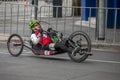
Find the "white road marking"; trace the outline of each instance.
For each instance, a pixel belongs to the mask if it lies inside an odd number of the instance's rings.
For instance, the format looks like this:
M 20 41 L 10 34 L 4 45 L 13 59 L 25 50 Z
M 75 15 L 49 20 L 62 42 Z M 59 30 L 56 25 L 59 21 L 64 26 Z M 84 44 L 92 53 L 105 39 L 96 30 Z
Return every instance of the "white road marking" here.
M 87 59 L 88 61 L 92 61 L 105 63 L 109 63 L 120 64 L 120 62 L 116 61 L 112 61 L 102 60 L 91 59 Z

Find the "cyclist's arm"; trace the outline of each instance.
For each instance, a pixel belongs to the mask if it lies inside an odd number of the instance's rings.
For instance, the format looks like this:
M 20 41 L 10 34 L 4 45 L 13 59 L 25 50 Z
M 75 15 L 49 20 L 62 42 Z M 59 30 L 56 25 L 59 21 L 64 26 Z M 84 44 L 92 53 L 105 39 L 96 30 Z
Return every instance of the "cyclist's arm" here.
M 30 38 L 34 45 L 38 44 L 39 42 L 40 37 L 41 35 L 39 30 L 36 30 L 36 32 L 30 35 L 32 36 Z
M 34 34 L 32 34 L 30 38 L 30 39 L 34 45 L 38 44 L 39 40 L 39 38 Z

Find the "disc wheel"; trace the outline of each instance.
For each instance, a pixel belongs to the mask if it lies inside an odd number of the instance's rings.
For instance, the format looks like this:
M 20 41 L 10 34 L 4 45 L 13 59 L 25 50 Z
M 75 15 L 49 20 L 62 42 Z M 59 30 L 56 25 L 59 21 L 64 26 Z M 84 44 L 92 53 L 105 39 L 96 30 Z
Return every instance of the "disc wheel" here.
M 68 54 L 71 59 L 72 60 L 76 62 L 80 62 L 84 61 L 88 58 L 88 54 L 85 53 L 90 52 L 91 52 L 91 41 L 89 37 L 85 32 L 81 31 L 77 31 L 75 32 L 69 36 L 70 42 L 71 40 L 74 47 L 71 48 L 73 49 L 72 53 L 70 53 Z
M 8 52 L 13 56 L 17 57 L 22 53 L 23 49 L 23 41 L 21 37 L 17 34 L 12 34 L 8 39 L 7 44 Z

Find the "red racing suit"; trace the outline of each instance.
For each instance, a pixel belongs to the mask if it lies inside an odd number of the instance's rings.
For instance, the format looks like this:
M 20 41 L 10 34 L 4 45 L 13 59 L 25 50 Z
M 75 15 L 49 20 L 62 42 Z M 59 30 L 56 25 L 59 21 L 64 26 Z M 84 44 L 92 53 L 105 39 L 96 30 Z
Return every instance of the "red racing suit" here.
M 50 43 L 53 43 L 53 40 L 46 34 L 48 33 L 43 34 L 42 35 L 38 29 L 35 33 L 35 35 L 39 38 L 38 43 L 42 45 L 43 46 L 44 46 Z

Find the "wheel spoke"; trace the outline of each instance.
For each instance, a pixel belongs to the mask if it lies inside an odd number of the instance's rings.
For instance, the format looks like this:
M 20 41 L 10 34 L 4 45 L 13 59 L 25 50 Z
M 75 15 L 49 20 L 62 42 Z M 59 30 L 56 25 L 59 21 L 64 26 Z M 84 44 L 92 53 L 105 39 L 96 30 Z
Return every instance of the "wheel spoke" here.
M 71 34 L 69 38 L 73 41 L 74 41 L 74 46 L 75 46 L 73 51 L 72 54 L 69 54 L 70 58 L 74 61 L 77 62 L 81 62 L 85 60 L 86 60 L 86 59 L 88 56 L 88 54 L 85 54 L 90 51 L 91 51 L 91 44 L 89 36 L 85 33 L 81 31 L 76 31 L 78 32 L 73 32 L 75 33 Z
M 10 36 L 8 40 L 7 45 L 9 53 L 13 56 L 19 56 L 21 53 L 23 49 L 23 43 L 22 39 L 19 35 L 15 34 L 14 34 Z

